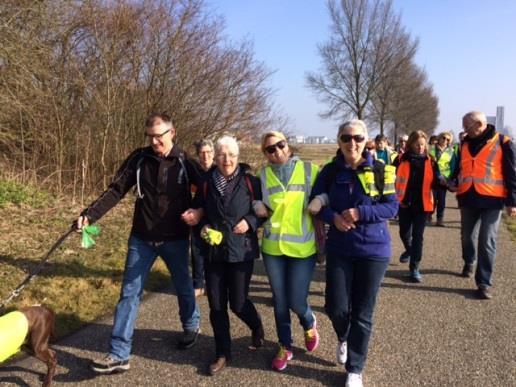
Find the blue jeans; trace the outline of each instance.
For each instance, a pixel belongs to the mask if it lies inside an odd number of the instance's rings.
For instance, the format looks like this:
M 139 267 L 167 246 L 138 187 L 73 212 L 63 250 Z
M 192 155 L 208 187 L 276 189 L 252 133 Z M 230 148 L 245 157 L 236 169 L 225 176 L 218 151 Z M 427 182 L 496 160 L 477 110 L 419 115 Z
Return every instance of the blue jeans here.
M 346 368 L 347 372 L 361 373 L 364 367 L 367 356 L 369 340 L 372 331 L 373 317 L 377 294 L 388 265 L 388 258 L 384 261 L 376 261 L 363 258 L 355 258 L 343 257 L 328 252 L 326 267 L 326 303 L 325 307 L 339 341 L 347 342 L 348 354 Z
M 465 207 L 460 208 L 461 216 L 461 228 L 462 256 L 465 264 L 474 264 L 478 256 L 478 261 L 475 275 L 475 279 L 477 286 L 492 286 L 491 278 L 495 261 L 496 251 L 496 239 L 501 217 L 501 209 L 484 209 Z M 478 241 L 478 253 L 476 247 Z
M 162 242 L 146 242 L 134 236 L 129 236 L 128 249 L 120 298 L 116 307 L 110 346 L 110 353 L 120 360 L 127 360 L 130 355 L 134 326 L 141 297 L 146 279 L 158 255 L 162 257 L 169 271 L 177 293 L 180 319 L 184 330 L 197 330 L 200 322 L 200 314 L 196 302 L 188 265 L 188 240 L 181 240 Z
M 398 214 L 399 218 L 399 235 L 406 251 L 410 256 L 410 260 L 409 267 L 411 270 L 418 269 L 422 258 L 424 236 L 423 236 L 427 217 L 427 213 L 420 211 L 414 210 L 410 207 L 406 208 L 400 206 Z
M 270 255 L 262 253 L 266 270 L 273 295 L 274 311 L 277 333 L 280 344 L 287 348 L 291 348 L 292 344 L 292 339 L 290 309 L 297 315 L 304 330 L 312 329 L 314 322 L 314 317 L 311 309 L 308 303 L 308 298 L 310 283 L 312 279 L 315 266 L 316 255 L 305 258 L 294 258 L 283 255 L 279 256 Z

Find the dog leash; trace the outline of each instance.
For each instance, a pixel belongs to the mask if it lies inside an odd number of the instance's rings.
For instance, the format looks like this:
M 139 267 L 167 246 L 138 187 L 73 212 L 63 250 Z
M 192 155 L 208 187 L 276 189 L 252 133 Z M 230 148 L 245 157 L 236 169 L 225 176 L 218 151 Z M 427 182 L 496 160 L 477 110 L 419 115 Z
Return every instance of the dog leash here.
M 20 284 L 0 306 L 0 310 L 3 310 L 4 308 L 10 301 L 19 296 L 20 293 L 37 274 L 41 271 L 51 255 L 68 237 L 70 235 L 76 231 L 76 226 L 72 225 L 69 230 L 60 237 L 52 246 L 46 255 L 42 258 L 40 262 L 33 272 L 29 273 L 27 276 Z

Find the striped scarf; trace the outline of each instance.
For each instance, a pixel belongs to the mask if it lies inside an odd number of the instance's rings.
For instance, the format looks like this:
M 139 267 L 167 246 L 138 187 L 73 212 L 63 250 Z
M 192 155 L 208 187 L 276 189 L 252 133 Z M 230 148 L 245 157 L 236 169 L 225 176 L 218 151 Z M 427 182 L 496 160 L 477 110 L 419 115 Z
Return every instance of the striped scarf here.
M 236 170 L 229 176 L 227 178 L 222 175 L 219 171 L 218 169 L 215 169 L 213 177 L 215 186 L 220 195 L 224 197 L 227 192 L 228 186 L 233 179 L 237 176 L 240 170 L 240 166 L 237 166 Z

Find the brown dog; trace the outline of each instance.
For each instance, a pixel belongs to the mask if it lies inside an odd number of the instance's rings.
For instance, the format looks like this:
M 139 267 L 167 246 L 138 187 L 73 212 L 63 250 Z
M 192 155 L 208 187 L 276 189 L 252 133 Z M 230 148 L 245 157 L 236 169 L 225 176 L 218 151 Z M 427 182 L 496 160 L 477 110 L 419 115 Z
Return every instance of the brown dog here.
M 10 315 L 12 320 L 21 320 L 21 324 L 27 328 L 28 323 L 28 332 L 25 339 L 27 343 L 32 349 L 35 357 L 43 362 L 47 365 L 47 373 L 43 382 L 43 387 L 47 387 L 51 385 L 55 372 L 57 361 L 55 352 L 49 348 L 49 342 L 54 336 L 54 331 L 55 315 L 51 310 L 43 306 L 32 306 L 28 307 L 24 307 L 19 310 L 25 317 L 26 321 L 23 321 L 23 317 L 15 312 L 9 314 L 3 317 Z M 0 332 L 0 336 L 9 337 L 10 333 L 13 336 L 20 332 Z

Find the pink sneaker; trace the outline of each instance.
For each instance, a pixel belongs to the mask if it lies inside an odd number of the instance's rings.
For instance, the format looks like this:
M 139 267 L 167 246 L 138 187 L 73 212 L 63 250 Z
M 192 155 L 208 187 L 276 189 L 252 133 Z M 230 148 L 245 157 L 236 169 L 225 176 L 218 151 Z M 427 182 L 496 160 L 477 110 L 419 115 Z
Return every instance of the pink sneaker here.
M 313 351 L 318 347 L 319 343 L 319 335 L 317 329 L 317 324 L 316 319 L 314 314 L 314 322 L 312 328 L 305 331 L 305 346 L 307 350 L 307 351 L 311 352 Z
M 280 371 L 284 370 L 287 366 L 289 360 L 290 361 L 293 357 L 293 352 L 280 345 L 279 350 L 272 362 L 272 368 L 275 370 Z

